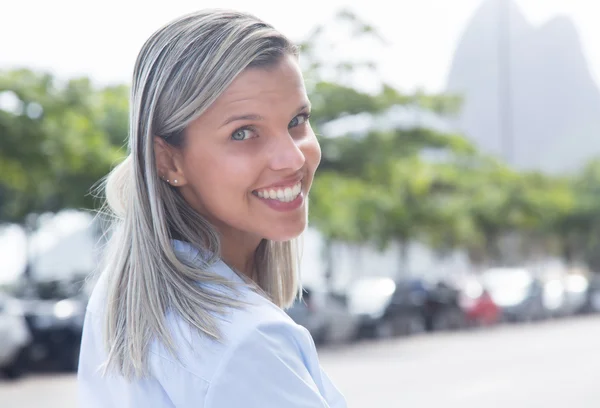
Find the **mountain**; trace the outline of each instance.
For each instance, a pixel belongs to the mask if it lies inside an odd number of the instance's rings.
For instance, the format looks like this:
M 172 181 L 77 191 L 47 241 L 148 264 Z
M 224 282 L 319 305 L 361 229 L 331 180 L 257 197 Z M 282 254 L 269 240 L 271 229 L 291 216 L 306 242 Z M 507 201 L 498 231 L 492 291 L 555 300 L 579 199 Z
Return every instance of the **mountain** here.
M 458 43 L 447 79 L 447 91 L 464 95 L 465 104 L 458 125 L 484 152 L 505 156 L 516 168 L 540 170 L 553 173 L 576 170 L 592 157 L 600 155 L 600 91 L 588 68 L 577 29 L 572 21 L 565 17 L 557 17 L 540 27 L 531 25 L 514 2 L 509 0 L 486 0 L 469 22 Z M 506 150 L 502 140 L 499 103 L 508 87 L 501 87 L 500 65 L 509 61 L 510 105 L 512 136 L 510 150 Z M 499 45 L 501 39 L 508 42 L 509 59 L 500 60 Z M 510 22 L 500 29 L 501 21 Z

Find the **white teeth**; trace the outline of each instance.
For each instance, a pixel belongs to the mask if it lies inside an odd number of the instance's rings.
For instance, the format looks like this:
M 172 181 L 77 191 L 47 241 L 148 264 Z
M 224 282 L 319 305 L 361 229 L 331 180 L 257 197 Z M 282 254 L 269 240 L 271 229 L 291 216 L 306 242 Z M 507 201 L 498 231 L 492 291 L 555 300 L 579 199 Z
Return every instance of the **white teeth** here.
M 295 200 L 301 192 L 301 182 L 299 182 L 292 187 L 288 187 L 284 189 L 278 189 L 262 190 L 255 192 L 260 198 L 277 200 L 283 202 L 289 202 Z
M 292 197 L 293 197 L 292 193 L 292 189 L 288 187 L 289 188 L 286 188 L 284 192 L 286 202 L 287 201 L 291 201 Z M 281 198 L 280 196 L 279 198 Z M 281 193 L 281 190 L 280 191 Z
M 294 197 L 298 195 L 300 193 L 301 189 L 301 183 L 299 183 L 295 185 L 292 190 L 292 194 Z

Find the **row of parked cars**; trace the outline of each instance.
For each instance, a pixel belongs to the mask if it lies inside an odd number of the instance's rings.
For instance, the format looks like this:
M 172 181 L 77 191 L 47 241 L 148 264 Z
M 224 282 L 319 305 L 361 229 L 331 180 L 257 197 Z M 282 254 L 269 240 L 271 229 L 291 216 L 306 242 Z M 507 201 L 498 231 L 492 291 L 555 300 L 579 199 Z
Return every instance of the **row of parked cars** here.
M 87 298 L 81 289 L 81 280 L 29 283 L 21 282 L 0 293 L 0 372 L 9 379 L 17 378 L 25 371 L 49 369 L 74 372 L 78 365 L 80 344 Z
M 526 268 L 493 268 L 479 274 L 445 279 L 432 280 L 423 278 L 392 279 L 383 277 L 366 277 L 353 282 L 344 294 L 335 294 L 314 288 L 306 288 L 303 298 L 295 303 L 288 313 L 295 321 L 308 329 L 318 344 L 366 338 L 382 338 L 427 332 L 468 329 L 473 327 L 490 326 L 507 322 L 530 322 L 579 314 L 600 312 L 600 278 L 595 275 L 588 277 L 581 274 L 564 274 L 546 277 L 538 276 Z
M 297 301 L 287 312 L 295 321 L 308 329 L 317 344 L 345 342 L 365 338 L 382 338 L 428 332 L 466 329 L 472 327 L 489 326 L 504 322 L 525 322 L 569 316 L 577 314 L 600 312 L 600 279 L 598 275 L 564 274 L 543 279 L 524 268 L 489 269 L 481 274 L 443 280 L 432 280 L 421 278 L 392 279 L 383 277 L 365 277 L 354 281 L 344 293 L 334 293 L 316 288 L 306 288 L 303 298 Z M 25 371 L 49 368 L 70 371 L 77 370 L 82 330 L 87 300 L 86 291 L 82 290 L 84 280 L 80 278 L 69 281 L 38 282 L 33 284 L 25 280 L 0 293 L 0 372 L 9 378 L 15 378 Z

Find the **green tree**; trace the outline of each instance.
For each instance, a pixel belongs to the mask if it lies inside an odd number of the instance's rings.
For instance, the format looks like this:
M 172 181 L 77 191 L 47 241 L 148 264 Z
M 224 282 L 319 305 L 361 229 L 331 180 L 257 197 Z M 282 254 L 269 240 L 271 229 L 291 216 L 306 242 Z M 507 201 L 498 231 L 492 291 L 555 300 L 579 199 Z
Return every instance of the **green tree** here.
M 559 212 L 549 222 L 549 228 L 557 239 L 561 253 L 566 260 L 571 263 L 583 263 L 595 272 L 600 272 L 600 159 L 596 159 L 587 164 L 580 173 L 570 180 L 570 190 L 573 202 L 568 211 Z
M 127 99 L 121 88 L 109 88 L 99 91 L 93 89 L 89 79 L 83 78 L 70 80 L 62 84 L 48 73 L 38 73 L 28 70 L 0 72 L 0 95 L 12 101 L 13 108 L 0 110 L 0 198 L 0 220 L 6 222 L 22 222 L 29 213 L 53 212 L 65 208 L 94 208 L 94 199 L 90 194 L 90 187 L 104 175 L 120 156 L 119 148 L 126 136 Z

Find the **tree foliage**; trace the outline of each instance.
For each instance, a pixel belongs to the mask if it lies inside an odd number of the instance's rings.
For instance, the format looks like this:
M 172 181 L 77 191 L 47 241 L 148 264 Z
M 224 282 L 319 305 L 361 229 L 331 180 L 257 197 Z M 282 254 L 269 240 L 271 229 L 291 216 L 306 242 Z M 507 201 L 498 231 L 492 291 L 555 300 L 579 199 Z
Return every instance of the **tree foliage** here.
M 50 74 L 22 69 L 0 73 L 0 93 L 3 103 L 0 115 L 0 219 L 4 221 L 22 222 L 27 214 L 36 212 L 55 211 L 65 208 L 91 208 L 94 204 L 89 188 L 104 175 L 119 157 L 119 146 L 125 140 L 127 129 L 127 100 L 124 87 L 118 87 L 95 90 L 88 78 L 73 79 L 62 83 Z

